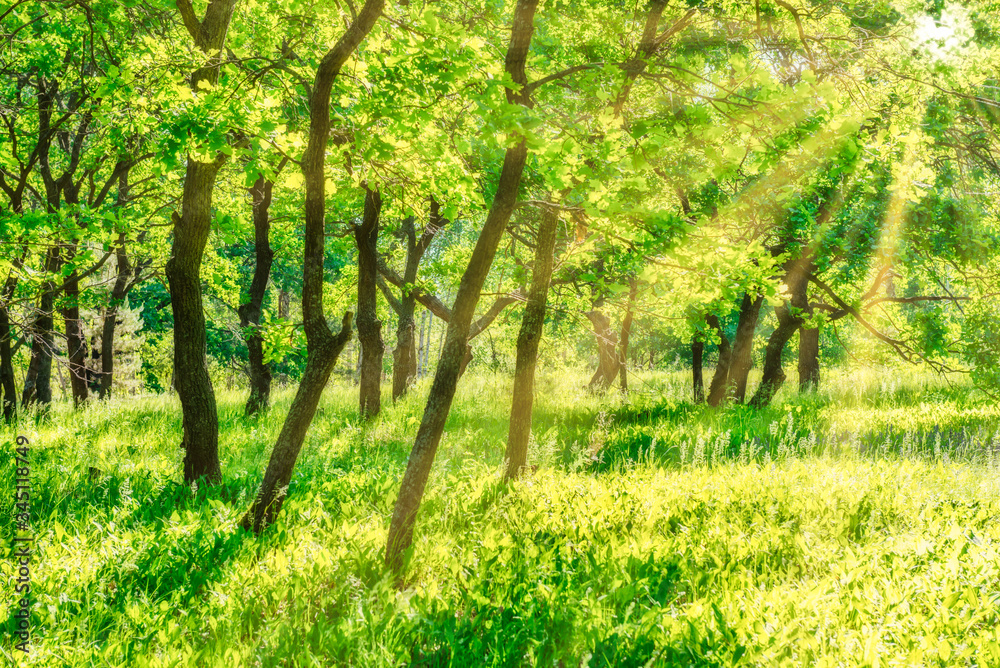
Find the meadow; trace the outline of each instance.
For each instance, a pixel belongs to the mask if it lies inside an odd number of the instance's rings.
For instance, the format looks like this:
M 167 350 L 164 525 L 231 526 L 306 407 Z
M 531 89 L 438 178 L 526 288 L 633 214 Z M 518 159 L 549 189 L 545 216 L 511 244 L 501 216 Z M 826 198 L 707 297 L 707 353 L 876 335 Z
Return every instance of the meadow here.
M 180 484 L 180 412 L 176 398 L 160 394 L 94 403 L 78 413 L 57 402 L 47 418 L 2 428 L 4 481 L 14 480 L 13 439 L 21 433 L 31 441 L 34 530 L 32 648 L 23 666 L 77 666 L 983 666 L 1000 665 L 1000 412 L 993 401 L 965 385 L 907 369 L 861 369 L 829 371 L 815 396 L 784 390 L 768 410 L 734 406 L 718 410 L 690 404 L 687 373 L 636 372 L 630 395 L 587 393 L 584 374 L 540 374 L 528 478 L 507 487 L 501 481 L 510 377 L 474 371 L 462 380 L 430 482 L 401 588 L 382 566 L 386 530 L 428 387 L 426 381 L 368 426 L 357 421 L 357 389 L 339 380 L 328 388 L 295 471 L 283 513 L 259 538 L 239 529 L 291 399 L 291 388 L 276 392 L 273 410 L 256 420 L 242 417 L 243 392 L 220 392 L 220 441 L 225 484 L 201 490 Z M 14 531 L 12 482 L 0 502 L 4 536 Z M 1 562 L 8 611 L 14 610 L 12 560 Z M 0 655 L 12 662 L 16 653 L 8 633 Z

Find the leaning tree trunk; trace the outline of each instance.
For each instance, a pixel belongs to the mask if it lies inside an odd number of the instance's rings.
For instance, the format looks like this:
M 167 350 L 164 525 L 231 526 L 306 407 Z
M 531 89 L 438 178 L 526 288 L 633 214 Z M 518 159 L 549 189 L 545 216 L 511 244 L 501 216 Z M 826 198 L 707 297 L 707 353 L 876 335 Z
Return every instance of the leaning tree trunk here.
M 371 419 L 379 415 L 381 404 L 381 381 L 384 344 L 381 335 L 381 323 L 377 317 L 377 243 L 380 224 L 381 196 L 377 188 L 366 190 L 363 219 L 361 224 L 355 228 L 355 238 L 358 251 L 358 286 L 357 319 L 358 339 L 361 346 L 361 363 L 359 389 L 360 414 L 363 419 Z
M 248 353 L 250 391 L 245 407 L 245 415 L 252 416 L 268 409 L 272 376 L 269 365 L 264 362 L 263 340 L 260 327 L 265 296 L 274 254 L 269 242 L 269 209 L 272 199 L 273 181 L 265 179 L 262 173 L 249 189 L 252 202 L 255 249 L 255 266 L 247 303 L 240 305 L 238 311 L 241 327 L 246 334 Z
M 761 382 L 749 403 L 752 407 L 761 408 L 769 405 L 774 396 L 780 388 L 786 378 L 781 359 L 786 343 L 801 325 L 801 319 L 793 317 L 786 306 L 782 305 L 774 309 L 779 323 L 769 338 L 766 348 Z
M 800 392 L 814 392 L 818 390 L 820 379 L 819 350 L 819 328 L 802 328 L 799 333 L 798 370 Z
M 512 403 L 506 452 L 506 464 L 505 479 L 509 480 L 517 478 L 526 464 L 531 425 L 535 375 L 539 346 L 543 333 L 548 292 L 553 268 L 558 216 L 555 210 L 547 208 L 541 217 L 536 243 L 532 280 L 522 317 L 521 327 L 518 337 Z
M 720 338 L 718 349 L 718 358 L 715 371 L 710 385 L 707 403 L 713 407 L 717 407 L 725 400 L 729 382 L 729 374 L 732 361 L 732 348 L 729 340 L 722 328 L 718 316 L 711 315 L 706 318 L 706 323 L 717 332 Z
M 460 284 L 448 326 L 446 341 L 438 365 L 420 426 L 409 459 L 391 521 L 385 556 L 386 564 L 398 574 L 403 564 L 403 554 L 412 544 L 414 524 L 434 458 L 454 395 L 472 321 L 481 291 L 503 234 L 513 212 L 527 155 L 527 144 L 523 137 L 507 149 L 493 202 Z M 530 106 L 525 66 L 533 30 L 533 21 L 538 0 L 518 0 L 514 15 L 511 37 L 505 61 L 505 70 L 520 88 L 518 92 L 506 88 L 507 102 Z
M 800 327 L 803 321 L 802 315 L 808 307 L 807 294 L 808 280 L 813 268 L 812 254 L 808 249 L 804 249 L 802 257 L 786 262 L 785 284 L 789 287 L 790 301 L 776 308 L 775 313 L 779 324 L 770 337 L 766 348 L 762 379 L 761 383 L 750 402 L 752 406 L 759 408 L 769 405 L 774 396 L 780 388 L 786 377 L 782 364 L 783 351 L 788 341 Z
M 621 331 L 618 360 L 620 383 L 620 388 L 623 393 L 628 393 L 628 357 L 629 343 L 633 321 L 634 313 L 634 304 L 636 299 L 638 284 L 636 278 L 630 278 L 630 290 L 628 304 Z
M 764 300 L 763 296 L 759 295 L 752 299 L 749 294 L 745 294 L 742 301 L 740 314 L 732 350 L 732 358 L 729 376 L 729 386 L 731 395 L 734 400 L 741 403 L 745 401 L 748 377 L 753 363 L 753 340 L 761 308 Z
M 691 346 L 692 354 L 693 401 L 697 404 L 705 402 L 705 392 L 703 376 L 703 363 L 704 343 L 696 334 Z
M 302 303 L 303 325 L 307 341 L 307 359 L 304 374 L 271 455 L 268 466 L 252 506 L 241 520 L 241 526 L 259 533 L 280 511 L 301 448 L 316 411 L 319 400 L 335 364 L 351 335 L 352 313 L 345 314 L 338 335 L 333 334 L 326 320 L 323 305 L 326 182 L 324 171 L 326 148 L 330 133 L 330 100 L 333 83 L 343 65 L 374 26 L 384 8 L 384 0 L 367 0 L 336 45 L 324 56 L 317 70 L 310 102 L 310 123 L 308 143 L 301 162 L 306 191 Z

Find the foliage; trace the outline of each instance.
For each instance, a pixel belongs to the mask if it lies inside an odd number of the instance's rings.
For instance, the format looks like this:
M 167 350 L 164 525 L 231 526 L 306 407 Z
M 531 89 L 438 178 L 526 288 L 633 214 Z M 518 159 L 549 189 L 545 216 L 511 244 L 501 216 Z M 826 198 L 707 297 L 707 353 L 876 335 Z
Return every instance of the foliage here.
M 281 392 L 274 411 L 258 420 L 242 417 L 242 394 L 223 393 L 220 418 L 227 482 L 195 491 L 177 484 L 179 417 L 172 399 L 156 396 L 97 404 L 72 415 L 61 405 L 45 425 L 20 425 L 32 442 L 35 501 L 35 643 L 29 664 L 192 665 L 511 665 L 565 663 L 595 665 L 809 665 L 923 663 L 971 666 L 999 659 L 995 515 L 1000 511 L 995 436 L 1000 417 L 993 403 L 919 373 L 888 381 L 883 371 L 847 370 L 817 399 L 788 397 L 762 414 L 738 406 L 713 416 L 682 401 L 687 385 L 678 375 L 646 374 L 647 392 L 625 402 L 586 395 L 582 376 L 542 376 L 538 416 L 542 426 L 531 457 L 542 465 L 525 483 L 506 490 L 496 482 L 506 422 L 486 407 L 505 402 L 510 382 L 493 374 L 467 377 L 449 424 L 441 465 L 432 478 L 405 590 L 397 591 L 381 565 L 383 533 L 426 385 L 367 427 L 348 416 L 355 400 L 348 387 L 337 386 L 326 395 L 278 524 L 257 539 L 235 528 L 266 454 L 260 446 L 274 438 L 291 396 Z M 605 474 L 592 472 L 592 454 L 612 454 L 632 428 L 697 435 L 707 443 L 701 456 L 625 459 Z M 776 446 L 747 456 L 751 442 Z

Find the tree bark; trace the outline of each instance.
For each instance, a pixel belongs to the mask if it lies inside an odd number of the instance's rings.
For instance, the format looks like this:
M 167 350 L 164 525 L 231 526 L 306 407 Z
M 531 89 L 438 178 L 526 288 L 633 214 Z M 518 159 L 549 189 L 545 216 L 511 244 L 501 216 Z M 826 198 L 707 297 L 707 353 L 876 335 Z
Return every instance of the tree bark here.
M 630 290 L 628 304 L 625 316 L 622 324 L 619 347 L 618 360 L 620 384 L 620 388 L 623 393 L 628 393 L 628 359 L 629 343 L 633 321 L 634 311 L 634 304 L 636 299 L 638 284 L 636 278 L 630 278 Z
M 718 317 L 710 314 L 706 319 L 706 323 L 717 332 L 720 338 L 718 349 L 718 358 L 716 368 L 710 385 L 707 403 L 713 407 L 717 407 L 725 400 L 729 381 L 729 373 L 732 361 L 732 350 L 731 343 L 722 328 Z
M 263 301 L 265 296 L 274 254 L 269 242 L 270 221 L 269 210 L 272 199 L 273 181 L 266 179 L 262 173 L 248 190 L 251 198 L 254 224 L 255 262 L 254 273 L 248 295 L 248 302 L 239 306 L 240 327 L 245 333 L 248 353 L 250 392 L 245 405 L 245 415 L 252 416 L 268 409 L 272 376 L 269 365 L 264 362 L 263 340 L 261 335 L 260 326 L 263 310 Z
M 354 229 L 358 255 L 358 286 L 357 319 L 358 339 L 361 346 L 361 362 L 359 390 L 360 417 L 367 420 L 378 416 L 381 406 L 381 383 L 384 343 L 381 334 L 381 323 L 377 317 L 377 243 L 380 225 L 381 197 L 377 189 L 366 189 L 366 193 L 362 223 Z
M 512 403 L 506 451 L 506 462 L 505 479 L 510 480 L 517 478 L 526 464 L 528 444 L 531 430 L 535 375 L 539 347 L 543 333 L 548 292 L 554 263 L 554 256 L 558 219 L 558 213 L 553 208 L 545 208 L 540 220 L 536 244 L 531 284 L 523 313 L 517 346 Z
M 798 362 L 799 388 L 800 392 L 816 392 L 819 388 L 820 376 L 819 353 L 819 328 L 801 328 L 800 332 Z
M 333 84 L 343 65 L 374 26 L 382 12 L 385 0 L 367 0 L 336 45 L 324 56 L 317 70 L 310 102 L 310 126 L 308 143 L 301 162 L 306 191 L 302 304 L 303 324 L 307 342 L 307 359 L 304 375 L 271 455 L 268 466 L 253 504 L 241 520 L 241 526 L 259 533 L 280 511 L 298 455 L 315 414 L 319 400 L 335 364 L 351 335 L 352 313 L 345 313 L 338 335 L 333 334 L 326 320 L 323 304 L 325 227 L 325 195 L 326 183 L 324 168 L 330 131 L 330 99 Z
M 75 268 L 63 279 L 64 305 L 61 310 L 63 318 L 67 344 L 67 360 L 72 400 L 75 408 L 80 408 L 87 400 L 89 396 L 86 362 L 87 348 L 80 317 L 79 298 L 80 293 L 78 273 Z M 76 245 L 74 244 L 67 248 L 67 256 L 70 261 L 75 254 Z
M 617 353 L 618 337 L 611 327 L 611 322 L 607 315 L 595 309 L 585 313 L 586 317 L 590 320 L 593 326 L 598 352 L 598 367 L 588 384 L 588 388 L 604 390 L 611 386 L 619 372 L 620 364 Z
M 693 389 L 693 400 L 695 404 L 705 403 L 705 390 L 703 376 L 703 364 L 704 342 L 696 335 L 692 342 L 692 367 Z
M 811 254 L 806 250 L 805 255 L 787 263 L 784 281 L 790 293 L 790 300 L 775 309 L 778 325 L 769 338 L 765 353 L 763 372 L 761 383 L 749 403 L 756 408 L 768 406 L 786 378 L 782 363 L 782 357 L 785 346 L 804 321 L 802 317 L 804 309 L 808 307 L 806 292 L 813 265 Z
M 393 370 L 393 398 L 394 402 L 405 394 L 409 385 L 418 373 L 418 364 L 414 314 L 417 301 L 417 295 L 413 287 L 416 281 L 420 262 L 437 232 L 450 221 L 440 216 L 440 206 L 436 199 L 431 196 L 428 223 L 418 240 L 416 233 L 415 221 L 412 216 L 404 220 L 402 231 L 407 243 L 407 252 L 402 282 L 400 300 L 394 300 L 388 287 L 384 286 L 384 293 L 398 316 L 398 322 Z M 423 348 L 423 334 L 421 330 L 421 351 Z
M 761 309 L 764 299 L 762 295 L 758 295 L 752 299 L 749 294 L 745 294 L 742 301 L 739 319 L 733 344 L 729 383 L 730 393 L 734 400 L 740 403 L 745 402 L 748 376 L 753 364 L 753 340 Z
M 17 401 L 16 379 L 13 364 L 13 355 L 14 351 L 12 346 L 13 330 L 10 320 L 9 308 L 18 282 L 18 273 L 21 269 L 27 254 L 27 246 L 24 254 L 14 259 L 11 270 L 0 294 L 0 403 L 5 423 L 11 423 L 16 419 Z
M 527 155 L 527 142 L 521 137 L 517 143 L 507 149 L 493 202 L 460 284 L 448 326 L 446 340 L 417 435 L 408 462 L 390 524 L 385 557 L 387 566 L 398 573 L 403 565 L 403 554 L 412 544 L 414 524 L 434 458 L 456 389 L 461 361 L 464 355 L 475 310 L 499 243 L 513 212 Z M 537 0 L 519 0 L 515 9 L 510 41 L 505 60 L 505 69 L 520 90 L 505 89 L 508 102 L 530 107 L 525 66 L 531 40 Z
M 211 162 L 200 162 L 189 154 L 182 194 L 181 215 L 173 214 L 174 223 L 172 253 L 165 267 L 174 318 L 174 382 L 182 407 L 183 438 L 181 446 L 185 452 L 183 465 L 185 483 L 191 483 L 200 479 L 209 484 L 221 482 L 222 474 L 218 454 L 218 421 L 216 401 L 207 366 L 207 343 L 200 277 L 201 264 L 210 229 L 212 214 L 212 200 L 216 177 L 227 156 L 220 152 Z M 197 92 L 200 82 L 217 83 L 222 51 L 237 0 L 214 0 L 208 3 L 204 19 L 199 22 L 189 0 L 178 0 L 177 7 L 194 43 L 206 57 L 205 64 L 191 75 L 191 87 Z
M 52 277 L 61 267 L 59 246 L 51 246 L 46 255 L 45 269 L 48 275 L 43 282 L 39 305 L 31 326 L 32 343 L 30 360 L 22 393 L 22 406 L 26 407 L 33 404 L 45 406 L 51 403 L 52 398 L 51 387 L 51 376 L 53 345 L 53 320 L 55 297 L 55 284 Z
M 219 483 L 222 476 L 218 453 L 218 421 L 216 401 L 207 365 L 207 342 L 200 276 L 201 263 L 210 230 L 212 202 L 215 178 L 222 163 L 221 158 L 214 163 L 201 163 L 189 158 L 184 185 L 181 216 L 174 215 L 173 253 L 165 266 L 174 318 L 174 385 L 178 393 L 182 409 L 184 464 L 184 480 L 188 484 L 202 478 L 209 484 Z

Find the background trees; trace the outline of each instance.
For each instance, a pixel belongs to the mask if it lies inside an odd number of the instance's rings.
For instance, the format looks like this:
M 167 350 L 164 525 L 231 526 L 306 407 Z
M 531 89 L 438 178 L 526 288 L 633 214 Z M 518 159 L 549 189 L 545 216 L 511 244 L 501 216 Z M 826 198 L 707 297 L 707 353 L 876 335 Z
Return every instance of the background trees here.
M 996 19 L 985 5 L 832 2 L 582 3 L 318 3 L 213 1 L 208 3 L 12 4 L 0 16 L 6 48 L 0 56 L 0 240 L 0 390 L 5 421 L 17 420 L 18 404 L 40 412 L 57 394 L 78 405 L 136 390 L 177 393 L 183 418 L 184 482 L 223 482 L 215 388 L 247 384 L 246 416 L 263 420 L 273 385 L 298 384 L 299 392 L 245 524 L 259 530 L 276 512 L 328 378 L 357 382 L 358 414 L 375 430 L 389 373 L 394 402 L 416 387 L 429 393 L 390 529 L 386 561 L 399 567 L 457 385 L 467 368 L 489 370 L 515 378 L 506 447 L 509 479 L 528 465 L 536 366 L 589 367 L 592 392 L 630 391 L 640 368 L 691 365 L 691 401 L 717 407 L 741 402 L 760 410 L 793 387 L 787 369 L 798 367 L 798 389 L 815 392 L 830 361 L 852 358 L 922 364 L 942 373 L 967 372 L 989 392 L 996 386 L 996 153 Z M 126 344 L 141 350 L 137 370 L 117 363 Z M 326 318 L 353 309 L 336 334 Z

